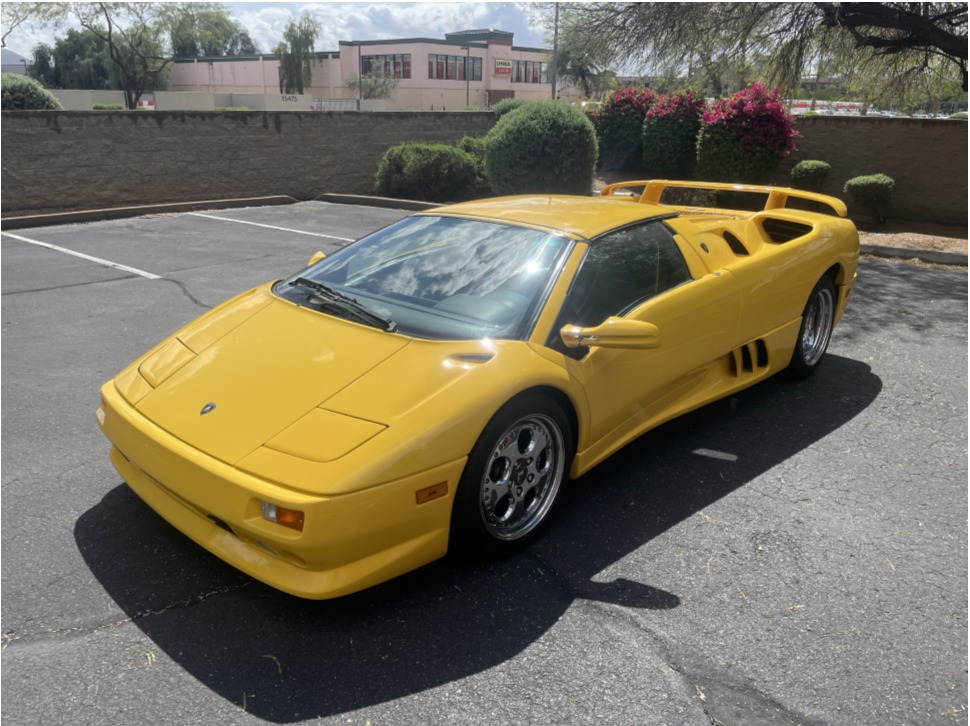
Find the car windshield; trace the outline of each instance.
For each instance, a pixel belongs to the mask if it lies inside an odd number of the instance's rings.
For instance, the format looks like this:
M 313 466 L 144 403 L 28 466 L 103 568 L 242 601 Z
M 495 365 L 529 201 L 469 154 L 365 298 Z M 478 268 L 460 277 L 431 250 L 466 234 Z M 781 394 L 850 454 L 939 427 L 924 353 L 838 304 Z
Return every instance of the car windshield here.
M 504 224 L 448 217 L 422 215 L 410 217 L 364 238 L 275 286 L 274 293 L 293 302 L 402 334 L 434 339 L 524 338 L 571 242 L 550 232 Z

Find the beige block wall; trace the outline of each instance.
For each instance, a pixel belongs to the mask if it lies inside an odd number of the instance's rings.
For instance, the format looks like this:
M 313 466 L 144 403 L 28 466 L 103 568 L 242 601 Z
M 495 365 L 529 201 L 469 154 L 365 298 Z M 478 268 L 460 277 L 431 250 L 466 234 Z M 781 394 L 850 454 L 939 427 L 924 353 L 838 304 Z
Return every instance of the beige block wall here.
M 374 173 L 385 150 L 405 140 L 452 142 L 465 135 L 482 136 L 494 123 L 494 115 L 487 112 L 292 112 L 282 111 L 212 112 L 199 111 L 109 112 L 2 112 L 2 214 L 13 215 L 157 203 L 284 194 L 307 200 L 326 192 L 372 194 Z M 967 123 L 942 120 L 817 117 L 798 120 L 799 150 L 779 168 L 774 182 L 789 185 L 791 167 L 802 159 L 822 159 L 833 166 L 826 192 L 840 197 L 847 178 L 881 171 L 896 179 L 892 215 L 898 218 L 967 225 Z
M 968 129 L 966 121 L 927 119 L 833 117 L 800 117 L 795 125 L 801 136 L 797 141 L 798 150 L 782 164 L 776 179 L 778 184 L 791 184 L 790 170 L 798 161 L 812 159 L 825 161 L 832 166 L 824 192 L 842 198 L 845 182 L 852 177 L 878 173 L 887 174 L 895 180 L 891 216 L 903 219 L 933 221 L 949 224 L 967 225 L 968 207 Z
M 452 143 L 465 135 L 483 136 L 495 121 L 492 113 L 240 112 L 36 112 L 2 112 L 2 213 L 9 216 L 172 202 L 286 194 L 305 201 L 327 192 L 374 194 L 374 173 L 386 149 L 406 140 Z

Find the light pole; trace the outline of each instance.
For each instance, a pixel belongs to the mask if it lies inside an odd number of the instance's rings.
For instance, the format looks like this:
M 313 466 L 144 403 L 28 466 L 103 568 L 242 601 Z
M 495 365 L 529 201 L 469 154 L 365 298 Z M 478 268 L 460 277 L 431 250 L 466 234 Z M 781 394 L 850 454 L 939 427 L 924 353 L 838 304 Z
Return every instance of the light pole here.
M 466 51 L 466 58 L 464 72 L 466 83 L 466 108 L 468 108 L 470 104 L 470 93 L 469 62 L 470 47 L 466 46 L 462 46 L 461 49 Z
M 557 78 L 558 56 L 558 36 L 559 14 L 559 4 L 555 4 L 554 27 L 554 36 L 552 60 L 551 79 L 551 100 L 555 101 L 557 94 Z

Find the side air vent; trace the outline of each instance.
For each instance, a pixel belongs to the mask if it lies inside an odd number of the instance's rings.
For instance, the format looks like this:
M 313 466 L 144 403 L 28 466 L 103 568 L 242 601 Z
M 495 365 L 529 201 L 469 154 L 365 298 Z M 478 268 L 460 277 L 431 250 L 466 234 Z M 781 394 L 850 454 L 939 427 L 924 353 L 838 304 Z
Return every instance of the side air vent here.
M 725 230 L 722 234 L 725 240 L 735 255 L 742 256 L 748 256 L 749 252 L 748 250 L 739 238 L 730 232 Z
M 762 227 L 771 242 L 778 244 L 788 242 L 803 236 L 812 231 L 812 226 L 795 222 L 768 217 L 761 220 Z
M 739 378 L 761 373 L 767 368 L 769 361 L 767 346 L 763 340 L 757 339 L 733 351 L 731 358 L 733 365 L 733 372 Z

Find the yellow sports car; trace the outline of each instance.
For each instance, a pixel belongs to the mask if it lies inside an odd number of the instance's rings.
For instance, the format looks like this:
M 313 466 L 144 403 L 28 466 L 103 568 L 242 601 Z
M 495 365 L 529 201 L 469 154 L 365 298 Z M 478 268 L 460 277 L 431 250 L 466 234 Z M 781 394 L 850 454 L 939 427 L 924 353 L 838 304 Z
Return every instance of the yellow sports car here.
M 665 181 L 640 181 L 607 187 L 599 197 L 534 195 L 491 199 L 448 206 L 407 217 L 325 258 L 319 252 L 308 267 L 292 277 L 253 289 L 215 308 L 150 351 L 102 387 L 98 421 L 113 446 L 110 460 L 134 491 L 169 522 L 217 556 L 273 587 L 306 598 L 336 597 L 374 585 L 441 557 L 451 548 L 478 554 L 509 554 L 534 540 L 548 523 L 565 480 L 580 476 L 636 437 L 663 422 L 785 370 L 801 377 L 818 367 L 854 286 L 859 249 L 857 232 L 838 199 L 791 189 Z M 661 195 L 675 186 L 674 194 L 749 192 L 762 195 L 763 209 L 746 211 L 662 204 Z

